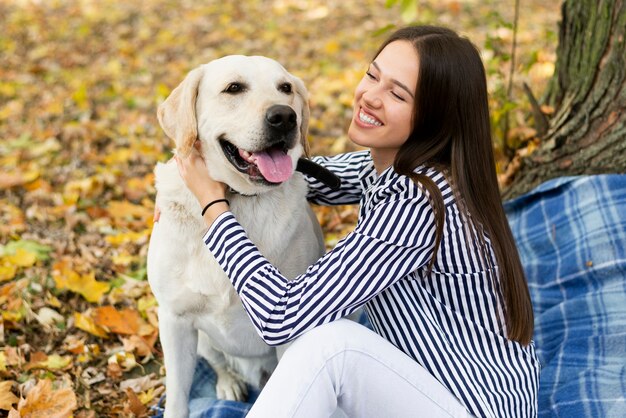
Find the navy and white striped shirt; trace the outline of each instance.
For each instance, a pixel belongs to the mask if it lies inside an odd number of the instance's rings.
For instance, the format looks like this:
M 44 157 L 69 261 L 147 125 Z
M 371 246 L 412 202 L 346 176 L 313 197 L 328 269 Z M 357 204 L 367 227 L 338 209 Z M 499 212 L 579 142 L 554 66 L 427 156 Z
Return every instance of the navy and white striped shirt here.
M 430 177 L 440 189 L 446 210 L 443 238 L 432 271 L 427 270 L 435 245 L 435 217 L 427 196 L 410 178 L 398 175 L 391 166 L 378 177 L 368 150 L 331 157 L 316 157 L 315 161 L 342 177 L 342 188 L 334 192 L 312 178 L 307 178 L 310 187 L 309 200 L 322 204 L 346 204 L 360 202 L 359 218 L 355 229 L 303 274 L 290 282 L 262 256 L 230 212 L 223 213 L 207 231 L 204 241 L 231 280 L 258 332 L 269 345 L 281 344 L 316 326 L 343 317 L 363 305 L 375 330 L 423 366 L 461 401 L 473 415 L 481 417 L 536 417 L 539 365 L 532 344 L 525 346 L 507 339 L 503 318 L 497 263 L 488 237 L 478 241 L 476 231 L 457 205 L 456 198 L 443 174 L 431 168 L 419 167 L 417 171 Z

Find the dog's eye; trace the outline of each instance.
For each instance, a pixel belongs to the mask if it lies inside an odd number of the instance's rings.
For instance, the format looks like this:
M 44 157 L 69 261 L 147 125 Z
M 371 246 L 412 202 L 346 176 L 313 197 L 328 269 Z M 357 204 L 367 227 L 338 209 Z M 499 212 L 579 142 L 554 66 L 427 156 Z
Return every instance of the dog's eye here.
M 280 91 L 287 94 L 291 94 L 292 92 L 292 85 L 289 83 L 283 83 L 278 86 L 279 91 Z
M 242 83 L 234 82 L 228 85 L 224 91 L 226 93 L 234 94 L 239 93 L 245 90 L 245 86 Z

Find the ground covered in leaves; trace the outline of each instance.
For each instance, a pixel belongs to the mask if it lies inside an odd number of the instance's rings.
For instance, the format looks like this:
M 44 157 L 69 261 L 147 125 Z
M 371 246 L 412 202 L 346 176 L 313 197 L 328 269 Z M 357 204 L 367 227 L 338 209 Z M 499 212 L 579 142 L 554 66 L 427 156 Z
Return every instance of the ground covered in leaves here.
M 162 395 L 164 370 L 158 339 L 156 305 L 146 279 L 145 259 L 152 222 L 154 192 L 152 171 L 156 162 L 169 159 L 172 145 L 159 128 L 155 115 L 156 107 L 193 67 L 226 54 L 258 54 L 273 57 L 304 80 L 311 94 L 310 144 L 314 154 L 331 154 L 353 149 L 345 134 L 351 114 L 352 92 L 388 26 L 403 24 L 399 6 L 385 7 L 385 0 L 344 1 L 272 0 L 220 1 L 0 0 L 0 416 L 146 416 Z M 508 111 L 512 121 L 506 137 L 532 149 L 532 129 L 527 126 L 528 107 L 519 87 L 524 80 L 539 94 L 553 71 L 558 3 L 522 0 L 513 91 L 508 91 L 514 1 L 424 0 L 417 2 L 416 21 L 450 26 L 469 36 L 481 48 L 489 76 L 495 138 L 503 135 L 502 121 Z M 330 247 L 354 225 L 355 208 L 316 208 Z

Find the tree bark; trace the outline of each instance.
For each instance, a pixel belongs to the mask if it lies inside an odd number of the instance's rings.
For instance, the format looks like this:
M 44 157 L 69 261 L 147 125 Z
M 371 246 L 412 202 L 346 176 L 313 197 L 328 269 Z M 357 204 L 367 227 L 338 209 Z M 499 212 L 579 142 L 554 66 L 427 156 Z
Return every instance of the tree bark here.
M 559 27 L 559 41 L 555 71 L 544 98 L 544 102 L 555 110 L 550 116 L 548 130 L 541 139 L 541 144 L 535 152 L 521 159 L 521 165 L 509 186 L 503 190 L 503 199 L 509 199 L 526 192 L 543 182 L 555 177 L 570 175 L 626 172 L 626 0 L 564 0 L 562 7 L 562 20 Z

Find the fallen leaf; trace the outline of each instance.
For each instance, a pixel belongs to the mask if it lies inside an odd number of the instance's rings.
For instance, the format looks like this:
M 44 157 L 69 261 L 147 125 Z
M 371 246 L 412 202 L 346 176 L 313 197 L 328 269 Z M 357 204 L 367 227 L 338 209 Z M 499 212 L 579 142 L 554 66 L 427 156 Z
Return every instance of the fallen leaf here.
M 37 254 L 33 252 L 28 251 L 27 249 L 21 248 L 17 248 L 15 254 L 6 257 L 9 262 L 19 267 L 29 267 L 35 264 L 37 260 Z
M 123 371 L 130 371 L 139 364 L 136 361 L 135 356 L 131 353 L 125 351 L 121 351 L 114 354 L 108 358 L 108 364 L 116 364 L 120 366 Z
M 109 291 L 110 287 L 110 283 L 101 282 L 97 281 L 93 272 L 81 275 L 70 268 L 63 262 L 57 262 L 53 267 L 52 277 L 53 276 L 57 289 L 67 289 L 80 294 L 89 302 L 98 302 L 105 293 Z
M 42 307 L 37 313 L 35 317 L 39 323 L 45 326 L 49 327 L 57 323 L 61 323 L 64 321 L 64 317 L 55 310 L 51 308 L 46 307 Z
M 74 314 L 74 323 L 76 327 L 93 335 L 103 338 L 107 338 L 108 334 L 105 330 L 95 324 L 93 320 L 88 315 L 76 312 Z
M 12 409 L 13 405 L 17 403 L 19 399 L 11 390 L 14 383 L 13 381 L 4 381 L 0 383 L 0 409 L 4 410 L 8 410 Z
M 14 278 L 17 272 L 17 268 L 14 264 L 9 264 L 7 260 L 1 259 L 0 260 L 0 282 L 10 280 Z
M 22 418 L 68 418 L 77 407 L 77 402 L 76 397 L 72 389 L 68 388 L 62 388 L 55 391 L 52 387 L 52 381 L 45 379 L 38 381 L 36 386 L 29 391 L 25 399 L 20 400 L 18 407 L 18 411 Z
M 132 309 L 126 309 L 119 311 L 114 307 L 109 305 L 93 309 L 92 317 L 96 325 L 104 328 L 111 332 L 121 334 L 127 334 L 131 335 L 136 334 L 139 330 L 139 326 L 142 321 L 137 311 Z
M 123 380 L 120 384 L 120 389 L 125 390 L 129 388 L 133 390 L 136 393 L 144 392 L 150 389 L 154 388 L 163 384 L 162 379 L 156 379 L 154 373 L 151 373 L 148 375 L 136 378 Z
M 48 356 L 43 353 L 33 353 L 31 356 L 31 361 L 25 365 L 25 370 L 38 369 L 46 369 L 52 371 L 57 370 L 61 370 L 67 368 L 71 364 L 72 360 L 72 356 L 61 356 L 57 354 L 52 354 Z
M 143 417 L 147 416 L 147 409 L 145 405 L 141 401 L 133 391 L 133 390 L 127 387 L 126 392 L 128 397 L 128 401 L 125 405 L 125 412 L 131 413 L 136 417 Z

